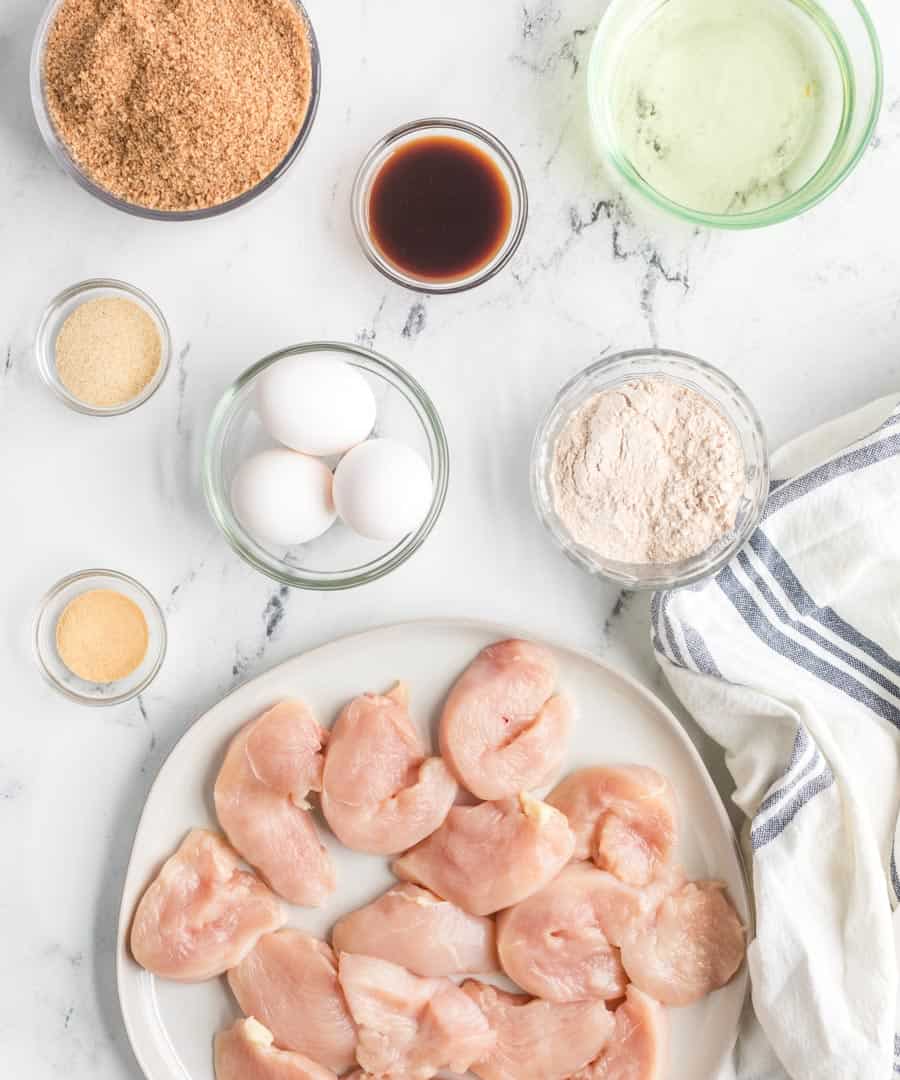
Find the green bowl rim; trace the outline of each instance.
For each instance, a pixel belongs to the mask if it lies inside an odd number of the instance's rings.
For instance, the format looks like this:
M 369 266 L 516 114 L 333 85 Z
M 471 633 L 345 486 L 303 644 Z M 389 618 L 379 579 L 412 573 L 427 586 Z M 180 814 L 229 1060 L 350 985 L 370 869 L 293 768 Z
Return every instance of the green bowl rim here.
M 844 182 L 857 165 L 868 147 L 881 112 L 884 86 L 883 56 L 875 25 L 862 0 L 849 0 L 858 12 L 872 48 L 875 83 L 870 113 L 855 151 L 840 171 L 813 197 L 784 209 L 786 203 L 800 195 L 819 176 L 819 170 L 800 188 L 789 197 L 765 209 L 736 215 L 714 214 L 693 210 L 662 195 L 640 178 L 633 169 L 626 170 L 615 153 L 600 133 L 603 127 L 598 116 L 598 106 L 591 91 L 597 71 L 599 48 L 605 20 L 617 0 L 612 0 L 601 18 L 594 36 L 586 73 L 588 102 L 594 137 L 604 156 L 631 187 L 660 208 L 683 220 L 713 228 L 741 230 L 775 225 L 805 213 L 825 199 Z

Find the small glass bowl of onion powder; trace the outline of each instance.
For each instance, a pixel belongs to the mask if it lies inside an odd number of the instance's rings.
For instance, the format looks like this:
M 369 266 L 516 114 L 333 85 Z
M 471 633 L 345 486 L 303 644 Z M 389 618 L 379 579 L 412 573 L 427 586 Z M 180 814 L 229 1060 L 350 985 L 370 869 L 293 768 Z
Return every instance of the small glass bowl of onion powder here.
M 161 385 L 169 367 L 172 348 L 170 331 L 160 308 L 146 293 L 127 283 L 111 279 L 92 279 L 74 285 L 62 292 L 49 303 L 40 321 L 35 341 L 36 360 L 42 376 L 49 387 L 73 410 L 93 416 L 113 416 L 128 413 L 147 401 Z
M 51 588 L 41 602 L 34 625 L 34 647 L 39 668 L 49 683 L 67 698 L 78 703 L 97 706 L 120 704 L 143 692 L 159 672 L 166 653 L 167 635 L 162 610 L 150 592 L 132 577 L 113 570 L 89 569 L 68 575 Z

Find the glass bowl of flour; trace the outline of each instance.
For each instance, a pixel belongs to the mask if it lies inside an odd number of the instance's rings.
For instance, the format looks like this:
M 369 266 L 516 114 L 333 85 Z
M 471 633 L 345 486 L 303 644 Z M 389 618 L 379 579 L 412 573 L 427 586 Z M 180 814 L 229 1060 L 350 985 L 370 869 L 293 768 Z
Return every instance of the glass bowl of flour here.
M 563 553 L 584 569 L 629 589 L 665 589 L 686 586 L 716 573 L 739 552 L 761 520 L 769 488 L 769 464 L 765 434 L 757 411 L 741 389 L 722 371 L 688 354 L 665 350 L 634 350 L 595 362 L 563 386 L 538 429 L 532 450 L 531 485 L 536 512 Z

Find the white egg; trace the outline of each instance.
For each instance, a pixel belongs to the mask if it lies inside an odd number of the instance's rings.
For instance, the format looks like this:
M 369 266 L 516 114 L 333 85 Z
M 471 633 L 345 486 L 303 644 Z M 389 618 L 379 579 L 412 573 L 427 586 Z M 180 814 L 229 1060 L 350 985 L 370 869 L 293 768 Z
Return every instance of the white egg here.
M 233 512 L 241 523 L 258 541 L 280 546 L 288 546 L 309 541 L 325 532 L 336 518 L 332 489 L 333 474 L 321 460 L 278 447 L 261 452 L 243 462 L 234 476 L 231 488 L 231 500 Z
M 338 464 L 334 478 L 334 500 L 339 514 L 348 526 L 365 537 L 386 541 L 398 540 L 415 529 L 426 516 L 432 499 L 433 487 L 429 466 L 418 453 L 404 443 L 388 438 L 377 438 L 365 442 L 351 449 Z
M 256 389 L 257 408 L 263 424 L 273 438 L 294 450 L 316 456 L 326 456 L 343 453 L 367 438 L 373 429 L 376 417 L 376 401 L 370 385 L 358 371 L 334 354 L 306 354 L 286 357 L 273 364 L 258 377 Z

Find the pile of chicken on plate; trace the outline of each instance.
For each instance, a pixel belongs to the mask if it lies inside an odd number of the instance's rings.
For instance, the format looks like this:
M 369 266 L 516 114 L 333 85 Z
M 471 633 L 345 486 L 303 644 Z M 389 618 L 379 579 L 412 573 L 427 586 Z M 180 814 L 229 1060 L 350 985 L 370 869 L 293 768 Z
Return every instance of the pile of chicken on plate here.
M 486 647 L 452 686 L 440 720 L 440 756 L 428 756 L 409 716 L 407 688 L 355 698 L 326 732 L 302 701 L 284 701 L 244 726 L 229 746 L 213 791 L 218 821 L 227 838 L 195 828 L 165 864 L 138 904 L 131 932 L 131 952 L 142 966 L 162 978 L 191 982 L 225 975 L 245 1018 L 214 1038 L 217 1080 L 331 1080 L 353 1069 L 353 1080 L 426 1080 L 444 1070 L 493 1080 L 665 1080 L 668 1006 L 688 1005 L 729 982 L 743 961 L 745 930 L 719 882 L 689 881 L 674 860 L 678 830 L 675 795 L 664 776 L 643 765 L 585 768 L 566 777 L 543 802 L 527 793 L 554 780 L 561 765 L 574 715 L 568 698 L 556 693 L 557 667 L 551 652 L 533 643 L 514 639 Z M 283 902 L 319 907 L 336 888 L 335 873 L 309 808 L 312 791 L 338 840 L 355 851 L 391 855 L 398 884 L 372 903 L 343 917 L 333 927 L 331 944 L 286 925 Z M 510 993 L 470 975 L 506 974 L 524 993 Z M 459 804 L 459 785 L 482 802 Z

